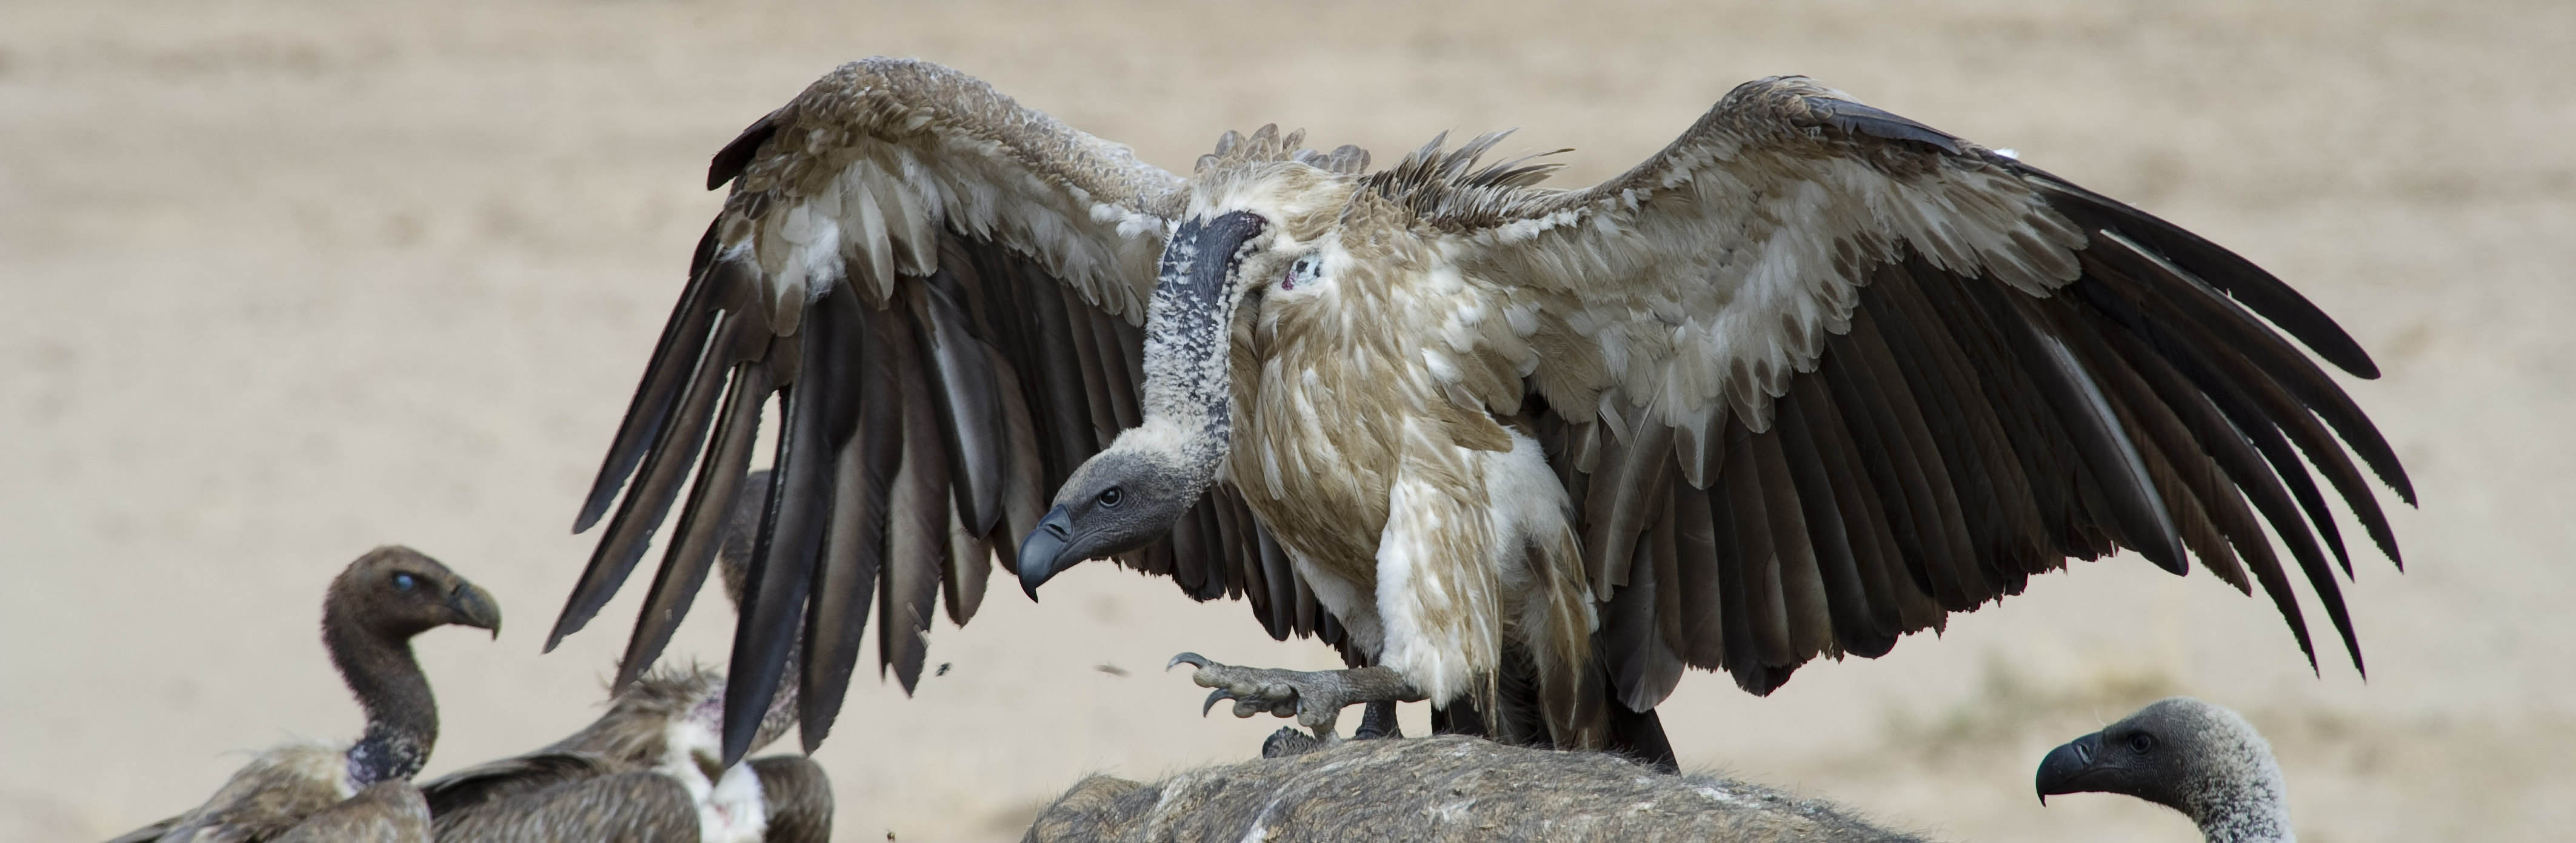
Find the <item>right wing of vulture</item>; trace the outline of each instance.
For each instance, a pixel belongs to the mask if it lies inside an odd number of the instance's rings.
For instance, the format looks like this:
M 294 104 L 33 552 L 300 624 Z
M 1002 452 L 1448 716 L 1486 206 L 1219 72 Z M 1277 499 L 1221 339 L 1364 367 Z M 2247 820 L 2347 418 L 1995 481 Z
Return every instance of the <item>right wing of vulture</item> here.
M 695 252 L 688 284 L 662 335 L 575 526 L 581 532 L 607 516 L 609 525 L 548 641 L 548 648 L 588 622 L 630 575 L 686 485 L 688 493 L 620 669 L 619 688 L 653 663 L 705 579 L 738 494 L 767 496 L 728 667 L 726 762 L 739 760 L 801 635 L 800 730 L 809 751 L 824 738 L 844 696 L 873 607 L 880 662 L 910 693 L 920 674 L 934 602 L 943 599 L 952 622 L 966 622 L 980 603 L 996 549 L 1007 559 L 1071 470 L 1140 419 L 1142 324 L 1161 244 L 1183 198 L 1181 179 L 939 65 L 874 58 L 839 67 L 716 153 L 708 182 L 734 188 Z M 1268 598 L 1294 576 L 1236 497 L 1212 494 L 1166 539 L 1122 561 L 1173 578 L 1196 599 L 1245 594 L 1276 637 L 1320 628 L 1310 602 Z M 768 488 L 745 491 L 757 428 L 773 393 L 781 422 Z

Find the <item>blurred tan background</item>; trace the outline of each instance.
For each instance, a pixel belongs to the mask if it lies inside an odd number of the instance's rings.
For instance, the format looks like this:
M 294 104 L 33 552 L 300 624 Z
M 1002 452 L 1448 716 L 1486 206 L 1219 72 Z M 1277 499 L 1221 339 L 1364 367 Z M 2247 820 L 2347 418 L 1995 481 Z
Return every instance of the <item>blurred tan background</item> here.
M 836 63 L 877 53 L 940 60 L 1168 167 L 1183 168 L 1223 130 L 1274 121 L 1393 157 L 1439 131 L 1523 126 L 1516 148 L 1577 147 L 1564 182 L 1598 180 L 1655 151 L 1738 81 L 1796 71 L 2147 207 L 2244 253 L 2304 290 L 2376 354 L 2386 378 L 2352 385 L 2414 472 L 2425 507 L 2394 511 L 2409 571 L 2363 557 L 2349 594 L 2372 671 L 2366 683 L 2332 650 L 2313 676 L 2271 608 L 2202 574 L 2172 579 L 2133 557 L 2081 565 L 1876 661 L 1814 664 L 1768 700 L 1697 673 L 1662 710 L 1687 763 L 1810 791 L 1952 840 L 2196 840 L 2182 817 L 2113 796 L 2034 801 L 2030 776 L 2043 751 L 2163 693 L 2192 693 L 2242 709 L 2276 741 L 2304 840 L 2560 839 L 2576 821 L 2576 639 L 2561 618 L 2576 589 L 2576 483 L 2576 336 L 2576 5 L 2557 1 L 2462 3 L 1913 3 L 1475 4 L 1440 9 L 1176 3 L 1087 10 L 1059 4 L 733 5 L 637 2 L 0 3 L 0 643 L 0 840 L 96 840 L 196 804 L 253 750 L 285 738 L 348 739 L 359 721 L 316 641 L 319 590 L 348 559 L 380 542 L 415 544 L 495 591 L 510 618 L 498 644 L 452 629 L 419 640 L 446 722 L 429 774 L 540 745 L 589 720 L 641 587 L 551 656 L 537 648 L 591 545 L 566 529 L 719 196 L 699 190 L 708 154 Z M 835 777 L 842 840 L 1008 840 L 1042 802 L 1090 770 L 1141 776 L 1250 756 L 1276 721 L 1196 717 L 1200 690 L 1158 666 L 1181 648 L 1240 663 L 1326 666 L 1332 656 L 1312 642 L 1271 643 L 1241 605 L 1189 603 L 1169 583 L 1094 564 L 1067 575 L 1033 606 L 1000 580 L 973 628 L 937 630 L 920 693 L 862 680 L 820 758 Z M 729 632 L 721 602 L 703 607 L 673 652 L 721 661 Z

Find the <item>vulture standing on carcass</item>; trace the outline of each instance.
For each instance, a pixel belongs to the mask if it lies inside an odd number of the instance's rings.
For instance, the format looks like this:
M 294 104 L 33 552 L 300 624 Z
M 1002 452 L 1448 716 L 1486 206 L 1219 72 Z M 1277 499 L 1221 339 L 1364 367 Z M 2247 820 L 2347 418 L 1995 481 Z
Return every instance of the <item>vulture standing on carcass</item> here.
M 756 758 L 729 766 L 717 764 L 719 723 L 723 708 L 723 674 L 694 667 L 645 670 L 641 663 L 621 665 L 620 688 L 603 716 L 574 734 L 535 752 L 470 767 L 422 784 L 438 840 L 460 843 L 547 843 L 560 840 L 694 843 L 828 843 L 834 807 L 826 773 L 811 759 L 793 754 Z M 738 502 L 731 531 L 721 539 L 720 570 L 727 595 L 738 604 L 761 500 L 747 495 Z M 795 685 L 781 687 L 751 748 L 757 751 L 792 726 Z
M 322 636 L 331 659 L 365 713 L 366 730 L 358 741 L 345 747 L 300 743 L 263 752 L 230 778 L 209 800 L 189 812 L 117 838 L 109 843 L 249 843 L 256 841 L 358 841 L 362 843 L 428 843 L 430 817 L 421 793 L 407 781 L 426 762 L 438 735 L 438 718 L 431 689 L 412 652 L 409 639 L 434 627 L 453 624 L 489 630 L 496 639 L 502 616 L 494 598 L 435 560 L 408 547 L 388 546 L 373 550 L 352 562 L 330 583 L 323 606 Z
M 2242 257 L 2151 215 L 2013 159 L 1792 75 L 1741 84 L 1666 148 L 1621 176 L 1582 191 L 1538 187 L 1554 164 L 1480 161 L 1498 135 L 1443 151 L 1438 141 L 1375 173 L 1356 147 L 1318 154 L 1271 130 L 1226 138 L 1184 179 L 936 64 L 875 58 L 839 67 L 715 154 L 709 186 L 731 184 L 575 527 L 615 512 L 549 643 L 585 624 L 625 580 L 685 486 L 690 490 L 635 637 L 650 652 L 705 574 L 720 517 L 745 493 L 767 506 L 732 647 L 725 758 L 744 752 L 796 647 L 804 743 L 821 742 L 840 706 L 874 607 L 881 665 L 912 689 L 935 601 L 966 622 L 999 550 L 1030 592 L 1072 563 L 1106 556 L 1175 579 L 1192 597 L 1244 596 L 1272 635 L 1319 634 L 1359 667 L 1310 673 L 1239 668 L 1184 655 L 1240 716 L 1271 710 L 1328 734 L 1343 705 L 1428 699 L 1444 728 L 1551 746 L 1621 748 L 1670 760 L 1654 710 L 1688 666 L 1726 671 L 1748 692 L 1769 693 L 1812 657 L 1882 656 L 1900 636 L 2024 589 L 2030 576 L 2127 548 L 2179 575 L 2191 558 L 2241 592 L 2261 585 L 2314 665 L 2314 650 L 2269 524 L 2360 666 L 2360 652 L 2331 566 L 2349 554 L 2306 457 L 2388 556 L 2394 535 L 2352 454 L 2409 502 L 2412 489 L 2385 439 L 2333 379 L 2289 340 L 2360 378 L 2377 374 L 2363 349 L 2306 299 Z M 773 393 L 782 419 L 768 487 L 745 491 L 755 429 Z
M 2153 703 L 2117 722 L 2054 749 L 2044 757 L 2036 775 L 2036 788 L 2043 806 L 2048 795 L 2091 792 L 2124 794 L 2172 808 L 2193 819 L 2210 843 L 2290 843 L 2296 839 L 2289 818 L 2285 783 L 2268 743 L 2248 721 L 2226 707 L 2187 697 L 2173 697 Z

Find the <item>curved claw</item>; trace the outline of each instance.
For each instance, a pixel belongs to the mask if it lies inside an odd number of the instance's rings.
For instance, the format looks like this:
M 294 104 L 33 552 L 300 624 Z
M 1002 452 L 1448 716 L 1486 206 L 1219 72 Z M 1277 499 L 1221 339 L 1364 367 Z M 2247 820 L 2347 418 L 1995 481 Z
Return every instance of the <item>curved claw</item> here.
M 1205 657 L 1193 652 L 1182 652 L 1173 657 L 1166 665 L 1166 672 L 1173 667 L 1186 663 L 1198 668 L 1206 668 L 1215 663 Z
M 1206 699 L 1202 709 L 1202 718 L 1206 717 L 1216 703 L 1222 700 L 1232 698 L 1229 690 L 1220 688 L 1213 691 Z

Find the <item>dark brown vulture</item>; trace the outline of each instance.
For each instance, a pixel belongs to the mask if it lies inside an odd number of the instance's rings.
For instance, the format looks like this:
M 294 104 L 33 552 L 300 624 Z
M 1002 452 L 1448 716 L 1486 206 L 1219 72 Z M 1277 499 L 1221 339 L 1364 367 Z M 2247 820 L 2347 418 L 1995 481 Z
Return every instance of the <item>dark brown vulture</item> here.
M 198 808 L 114 839 L 109 843 L 239 843 L 342 840 L 348 843 L 429 843 L 429 812 L 419 791 L 408 782 L 430 755 L 438 735 L 437 711 L 431 689 L 410 648 L 411 637 L 443 625 L 464 625 L 498 633 L 502 615 L 493 597 L 437 561 L 406 547 L 388 546 L 371 551 L 349 564 L 326 590 L 321 626 L 327 653 L 365 713 L 365 730 L 359 741 L 343 746 L 304 744 L 276 747 L 255 757 Z
M 1193 597 L 1243 596 L 1271 634 L 1322 633 L 1360 668 L 1300 674 L 1191 661 L 1239 715 L 1280 712 L 1327 733 L 1344 704 L 1430 699 L 1446 726 L 1511 740 L 1671 755 L 1652 712 L 1689 666 L 1728 671 L 1745 690 L 1767 694 L 1810 658 L 1884 655 L 1902 635 L 2023 589 L 2029 576 L 2126 548 L 2179 575 L 2194 557 L 2221 582 L 2266 593 L 2315 661 L 2288 567 L 2303 574 L 2358 667 L 2361 655 L 2332 568 L 2349 555 L 2326 502 L 2329 488 L 2392 559 L 2397 546 L 2362 466 L 2411 502 L 2411 487 L 2383 436 L 2308 353 L 2364 378 L 2377 370 L 2336 323 L 2272 275 L 2211 241 L 2017 160 L 1793 76 L 1741 84 L 1664 150 L 1617 178 L 1579 191 L 1540 187 L 1553 164 L 1479 161 L 1496 135 L 1445 152 L 1437 141 L 1374 173 L 1356 147 L 1318 154 L 1271 130 L 1225 138 L 1185 179 L 935 64 L 877 59 L 841 66 L 717 153 L 708 184 L 731 185 L 576 526 L 616 513 L 552 634 L 574 632 L 616 591 L 688 488 L 630 657 L 651 655 L 706 574 L 721 517 L 744 491 L 758 419 L 774 394 L 782 419 L 761 532 L 729 670 L 727 759 L 748 743 L 796 646 L 804 742 L 822 741 L 843 697 L 873 607 L 881 666 L 912 687 L 935 601 L 963 623 L 976 609 L 997 550 L 1031 591 L 1069 564 L 1107 556 L 1174 579 Z

